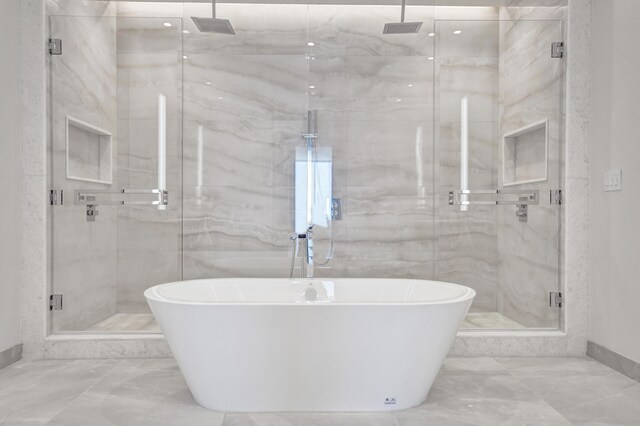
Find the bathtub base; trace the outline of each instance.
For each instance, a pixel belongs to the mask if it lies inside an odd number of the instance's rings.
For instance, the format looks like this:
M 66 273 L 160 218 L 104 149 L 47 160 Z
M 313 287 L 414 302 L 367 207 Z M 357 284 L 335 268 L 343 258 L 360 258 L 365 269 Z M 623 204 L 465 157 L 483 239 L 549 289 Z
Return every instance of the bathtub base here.
M 204 407 L 222 412 L 352 412 L 395 411 L 410 408 L 424 402 L 475 295 L 473 290 L 453 284 L 416 280 L 351 279 L 302 281 L 247 279 L 221 279 L 173 283 L 150 288 L 145 294 L 195 400 Z
M 292 306 L 236 307 L 222 306 L 212 309 L 186 308 L 173 304 L 174 314 L 160 314 L 162 328 L 195 399 L 199 404 L 212 410 L 230 412 L 307 411 L 325 412 L 390 411 L 406 409 L 423 403 L 455 336 L 457 327 L 467 308 L 461 304 L 457 309 L 451 306 Z M 184 320 L 189 324 L 211 324 L 207 331 L 200 330 L 196 336 L 185 330 Z M 420 325 L 430 324 L 439 326 L 425 327 Z

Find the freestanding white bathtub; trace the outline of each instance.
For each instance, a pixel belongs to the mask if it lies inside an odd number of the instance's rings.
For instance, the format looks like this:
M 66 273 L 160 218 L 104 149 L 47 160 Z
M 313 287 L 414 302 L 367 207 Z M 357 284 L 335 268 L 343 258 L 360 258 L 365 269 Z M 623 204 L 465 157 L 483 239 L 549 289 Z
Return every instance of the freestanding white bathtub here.
M 459 285 L 433 281 L 390 279 L 322 279 L 300 280 L 276 279 L 208 279 L 163 284 L 145 290 L 145 295 L 195 399 L 200 405 L 214 410 L 237 412 L 280 411 L 381 411 L 407 409 L 424 401 L 475 295 L 472 289 Z

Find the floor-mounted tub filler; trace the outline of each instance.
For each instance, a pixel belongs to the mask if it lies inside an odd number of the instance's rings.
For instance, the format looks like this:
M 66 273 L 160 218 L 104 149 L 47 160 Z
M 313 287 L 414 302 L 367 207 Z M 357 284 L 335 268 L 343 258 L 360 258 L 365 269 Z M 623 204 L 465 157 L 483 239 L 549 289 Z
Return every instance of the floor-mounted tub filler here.
M 201 406 L 225 412 L 296 411 L 387 411 L 404 409 L 418 405 L 424 401 L 475 295 L 474 290 L 460 285 L 433 281 L 396 279 L 322 279 L 300 280 L 276 279 L 207 279 L 163 284 L 147 289 L 145 295 L 195 399 Z

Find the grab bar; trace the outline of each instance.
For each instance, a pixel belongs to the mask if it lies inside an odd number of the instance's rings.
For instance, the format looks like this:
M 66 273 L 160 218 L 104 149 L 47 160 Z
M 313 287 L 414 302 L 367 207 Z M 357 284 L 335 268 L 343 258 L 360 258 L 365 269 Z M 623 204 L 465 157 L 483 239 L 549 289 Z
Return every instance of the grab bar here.
M 458 205 L 462 206 L 479 205 L 516 205 L 516 215 L 521 222 L 526 222 L 528 219 L 528 205 L 539 205 L 539 190 L 515 190 L 491 189 L 489 190 L 453 190 L 449 191 L 449 205 Z
M 95 221 L 95 217 L 98 213 L 96 207 L 99 205 L 150 205 L 159 207 L 168 205 L 168 191 L 160 189 L 122 189 L 117 191 L 105 190 L 75 190 L 75 205 L 86 205 L 86 217 L 87 221 Z
M 453 190 L 449 191 L 449 205 L 514 205 L 518 206 L 523 205 L 535 205 L 539 204 L 539 190 L 513 190 L 491 189 L 489 190 Z M 496 196 L 489 199 L 485 199 L 489 196 Z M 478 194 L 480 199 L 474 199 Z M 509 196 L 513 198 L 509 200 Z

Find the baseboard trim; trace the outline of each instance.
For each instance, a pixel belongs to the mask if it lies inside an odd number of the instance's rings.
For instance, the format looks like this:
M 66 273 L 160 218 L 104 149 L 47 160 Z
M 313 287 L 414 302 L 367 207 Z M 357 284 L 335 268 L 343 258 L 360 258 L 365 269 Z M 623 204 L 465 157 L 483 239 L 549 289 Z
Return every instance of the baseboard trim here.
M 587 356 L 639 382 L 640 382 L 640 363 L 634 361 L 624 356 L 591 341 L 587 342 Z
M 18 361 L 22 358 L 22 343 L 14 346 L 1 352 L 0 353 L 0 369 L 8 366 Z

